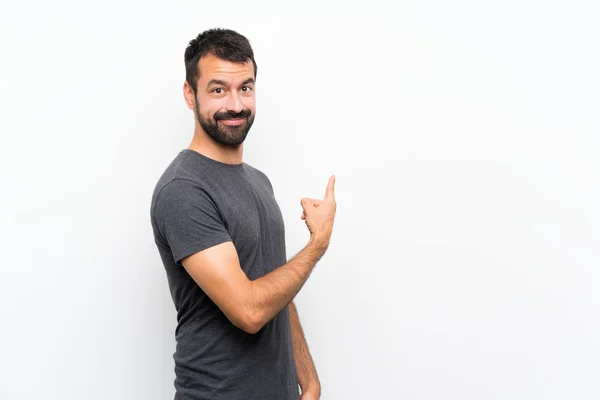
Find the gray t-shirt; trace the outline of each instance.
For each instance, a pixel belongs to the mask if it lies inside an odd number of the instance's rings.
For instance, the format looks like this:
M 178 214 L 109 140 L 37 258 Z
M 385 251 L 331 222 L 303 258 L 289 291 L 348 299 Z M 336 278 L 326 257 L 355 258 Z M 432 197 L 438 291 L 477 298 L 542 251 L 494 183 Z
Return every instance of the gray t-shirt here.
M 155 241 L 167 275 L 170 290 L 177 313 L 175 364 L 175 399 L 196 400 L 242 399 L 247 400 L 298 400 L 299 394 L 291 337 L 288 308 L 284 308 L 256 334 L 249 334 L 234 326 L 188 274 L 180 262 L 183 258 L 207 248 L 231 240 L 237 251 L 242 269 L 251 281 L 286 263 L 284 222 L 270 182 L 265 174 L 245 163 L 234 165 L 218 162 L 190 149 L 184 149 L 175 158 L 158 181 L 151 201 L 151 220 Z

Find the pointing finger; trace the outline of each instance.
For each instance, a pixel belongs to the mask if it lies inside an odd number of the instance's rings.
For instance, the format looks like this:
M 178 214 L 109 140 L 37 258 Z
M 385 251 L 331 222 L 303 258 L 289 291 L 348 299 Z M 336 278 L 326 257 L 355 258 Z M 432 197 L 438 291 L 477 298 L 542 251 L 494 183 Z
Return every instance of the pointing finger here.
M 332 175 L 329 179 L 327 187 L 326 192 L 325 198 L 329 198 L 333 200 L 335 199 L 334 191 L 335 183 L 335 175 Z

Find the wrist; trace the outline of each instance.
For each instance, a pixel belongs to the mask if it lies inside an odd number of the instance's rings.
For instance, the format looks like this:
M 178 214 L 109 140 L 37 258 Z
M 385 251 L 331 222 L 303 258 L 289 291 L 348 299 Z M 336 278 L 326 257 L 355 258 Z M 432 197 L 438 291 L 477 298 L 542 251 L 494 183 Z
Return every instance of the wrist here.
M 309 242 L 309 245 L 313 246 L 316 249 L 324 253 L 327 249 L 329 245 L 329 239 L 327 236 L 323 235 L 311 235 Z
M 326 247 L 323 241 L 311 239 L 305 248 L 305 251 L 307 251 L 309 256 L 315 264 L 321 260 L 326 251 Z
M 314 382 L 310 382 L 304 385 L 301 385 L 301 389 L 302 393 L 309 393 L 316 396 L 317 398 L 320 397 L 321 393 L 321 388 L 320 383 L 318 380 Z

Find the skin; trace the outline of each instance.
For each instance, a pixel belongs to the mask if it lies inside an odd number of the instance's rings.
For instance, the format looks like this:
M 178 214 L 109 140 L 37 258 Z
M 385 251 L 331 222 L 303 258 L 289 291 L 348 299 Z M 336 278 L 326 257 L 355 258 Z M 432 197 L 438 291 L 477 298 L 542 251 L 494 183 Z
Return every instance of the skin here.
M 254 68 L 251 61 L 244 63 L 235 63 L 222 60 L 212 54 L 208 54 L 199 61 L 200 78 L 197 83 L 197 91 L 196 95 L 187 80 L 184 84 L 184 97 L 188 108 L 194 112 L 195 118 L 195 127 L 193 139 L 188 148 L 199 152 L 218 161 L 229 164 L 242 164 L 243 152 L 243 143 L 236 145 L 225 145 L 214 140 L 202 127 L 197 119 L 213 120 L 216 113 L 240 113 L 244 110 L 248 110 L 254 118 L 255 112 L 255 97 Z M 239 130 L 244 128 L 249 122 L 244 120 L 241 126 L 229 125 L 234 121 L 221 120 L 216 123 L 232 139 Z M 198 109 L 200 113 L 200 118 L 197 113 Z M 225 84 L 217 83 L 219 81 Z
M 304 335 L 293 299 L 305 283 L 314 267 L 328 249 L 336 212 L 336 204 L 334 191 L 335 177 L 331 175 L 323 199 L 303 198 L 301 204 L 303 211 L 301 217 L 310 232 L 310 239 L 304 248 L 284 265 L 253 281 L 249 280 L 241 268 L 236 250 L 232 242 L 223 243 L 192 255 L 182 260 L 182 264 L 196 282 L 224 313 L 234 325 L 250 334 L 257 332 L 285 307 L 289 307 L 290 322 L 296 367 L 303 400 L 319 400 L 321 391 L 321 385 Z M 188 148 L 220 162 L 228 164 L 242 164 L 244 131 L 249 129 L 255 114 L 255 80 L 253 62 L 235 63 L 220 59 L 209 53 L 199 61 L 200 76 L 197 85 L 197 94 L 186 81 L 183 90 L 186 103 L 189 109 L 194 111 L 195 119 L 194 137 Z M 244 118 L 234 121 L 222 120 L 218 116 L 230 116 L 244 114 Z M 210 133 L 203 126 L 212 126 Z

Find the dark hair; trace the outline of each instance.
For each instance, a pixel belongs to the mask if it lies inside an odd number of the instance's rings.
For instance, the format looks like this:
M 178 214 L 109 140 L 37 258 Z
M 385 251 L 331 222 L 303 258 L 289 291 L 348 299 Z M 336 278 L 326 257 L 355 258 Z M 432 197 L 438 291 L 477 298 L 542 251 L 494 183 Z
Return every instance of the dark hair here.
M 199 78 L 199 62 L 201 58 L 210 53 L 223 60 L 234 62 L 246 62 L 250 59 L 254 65 L 254 73 L 256 78 L 257 68 L 252 48 L 247 38 L 240 34 L 232 30 L 219 28 L 213 28 L 205 31 L 201 33 L 194 39 L 190 41 L 185 53 L 186 80 L 196 94 L 197 90 L 197 82 Z

